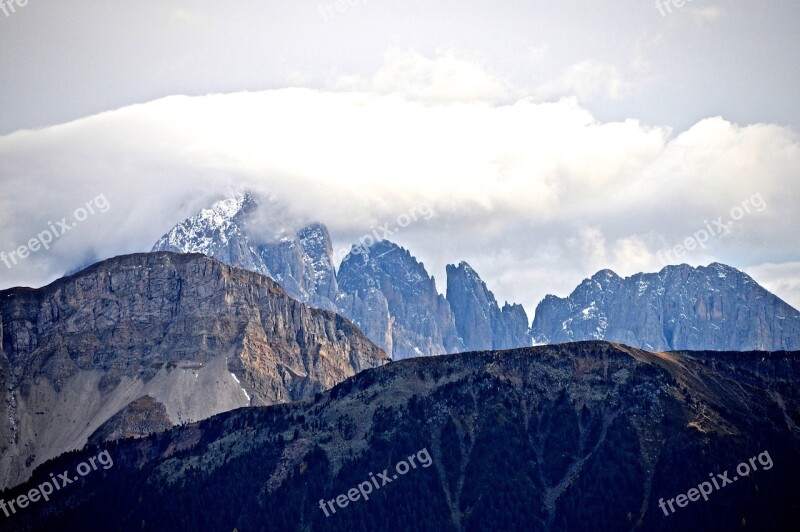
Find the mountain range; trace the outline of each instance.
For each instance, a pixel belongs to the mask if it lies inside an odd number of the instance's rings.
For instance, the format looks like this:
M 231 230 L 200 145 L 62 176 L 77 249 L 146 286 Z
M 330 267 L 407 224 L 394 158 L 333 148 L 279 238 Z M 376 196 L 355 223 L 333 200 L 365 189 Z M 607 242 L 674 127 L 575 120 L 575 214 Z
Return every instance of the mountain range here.
M 368 247 L 355 245 L 336 271 L 329 232 L 320 222 L 288 231 L 281 220 L 255 226 L 247 220 L 262 219 L 258 202 L 248 192 L 227 198 L 177 225 L 156 243 L 152 251 L 198 252 L 208 254 L 224 262 L 271 276 L 293 297 L 308 304 L 336 311 L 351 320 L 374 342 L 395 360 L 409 357 L 575 341 L 604 339 L 648 350 L 800 350 L 800 313 L 737 269 L 716 263 L 706 267 L 668 266 L 657 273 L 640 273 L 624 279 L 606 269 L 583 281 L 566 299 L 548 294 L 537 307 L 532 324 L 522 305 L 505 303 L 502 307 L 474 269 L 465 262 L 447 266 L 446 295 L 439 295 L 434 279 L 409 251 L 384 239 Z
M 435 280 L 409 250 L 387 240 L 354 246 L 336 269 L 329 230 L 319 222 L 290 227 L 280 213 L 267 213 L 251 194 L 237 194 L 174 226 L 149 252 L 107 259 L 38 289 L 18 288 L 0 291 L 0 379 L 5 411 L 0 420 L 0 490 L 0 503 L 18 501 L 59 472 L 77 471 L 71 486 L 34 510 L 1 516 L 13 530 L 91 529 L 96 530 L 357 530 L 366 529 L 475 530 L 672 530 L 789 529 L 800 517 L 800 395 L 798 391 L 800 314 L 739 270 L 718 263 L 696 268 L 680 265 L 624 278 L 607 269 L 582 282 L 567 298 L 547 295 L 538 306 L 532 324 L 521 305 L 499 302 L 475 270 L 464 260 L 446 267 L 446 293 L 439 293 Z M 664 507 L 686 490 L 744 462 L 761 467 L 705 502 L 670 512 Z M 80 467 L 104 453 L 114 462 L 84 478 Z M 374 483 L 370 500 L 354 501 L 353 489 Z
M 520 305 L 506 305 L 501 311 L 493 295 L 474 270 L 465 263 L 448 270 L 447 299 L 438 293 L 434 280 L 419 261 L 407 250 L 387 240 L 381 240 L 371 246 L 354 246 L 336 272 L 330 235 L 324 224 L 316 222 L 294 229 L 285 227 L 283 220 L 262 215 L 259 204 L 250 193 L 239 193 L 222 200 L 179 223 L 154 244 L 152 250 L 185 253 L 203 253 L 231 265 L 267 275 L 282 285 L 288 294 L 306 304 L 338 312 L 352 321 L 375 343 L 395 360 L 407 358 L 491 348 L 522 347 L 532 345 L 527 315 Z M 459 333 L 472 327 L 478 315 L 492 317 L 485 330 L 478 334 Z
M 656 273 L 640 273 L 623 279 L 610 270 L 603 270 L 581 284 L 566 299 L 549 295 L 537 307 L 532 328 L 534 341 L 543 344 L 583 340 L 604 339 L 655 351 L 703 349 L 727 351 L 768 350 L 800 350 L 800 313 L 756 283 L 751 277 L 736 269 L 719 263 L 713 263 L 707 267 L 669 266 Z

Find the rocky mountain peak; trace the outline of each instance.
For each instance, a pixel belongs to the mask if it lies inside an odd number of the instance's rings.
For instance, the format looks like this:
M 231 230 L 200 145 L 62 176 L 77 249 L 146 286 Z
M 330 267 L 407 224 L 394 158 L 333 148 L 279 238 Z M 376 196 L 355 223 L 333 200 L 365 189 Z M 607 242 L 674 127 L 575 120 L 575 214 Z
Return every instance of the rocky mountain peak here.
M 592 281 L 602 284 L 608 284 L 612 283 L 616 281 L 620 281 L 623 279 L 613 271 L 609 269 L 603 269 L 594 274 L 591 278 Z
M 272 201 L 267 201 L 264 208 L 249 191 L 234 194 L 178 224 L 155 244 L 152 251 L 169 251 L 187 253 L 202 253 L 228 264 L 266 275 L 276 281 L 295 299 L 319 308 L 334 310 L 338 289 L 332 257 L 332 243 L 327 230 L 321 223 L 313 223 L 299 228 L 287 227 L 277 214 L 261 211 L 275 206 Z
M 425 292 L 435 291 L 435 282 L 425 269 L 424 265 L 417 261 L 408 250 L 387 240 L 377 242 L 368 248 L 361 248 L 361 253 L 357 254 L 353 252 L 347 255 L 340 266 L 339 281 L 342 288 L 345 292 L 356 293 L 366 288 L 380 288 L 384 282 L 389 282 L 394 285 L 394 289 L 408 296 Z
M 521 305 L 510 305 L 506 302 L 501 311 L 494 295 L 473 268 L 467 263 L 463 261 L 456 266 L 447 264 L 447 289 L 446 298 L 453 312 L 456 328 L 464 343 L 466 350 L 506 349 L 531 345 L 527 315 Z
M 623 279 L 605 269 L 579 285 L 566 299 L 547 295 L 537 308 L 532 329 L 536 343 L 552 343 L 596 339 L 604 339 L 653 350 L 704 349 L 729 350 L 790 350 L 800 348 L 800 313 L 759 285 L 745 273 L 726 265 L 714 263 L 706 267 L 693 267 L 685 264 L 665 267 L 659 273 L 640 273 Z
M 391 344 L 391 351 L 395 359 L 464 351 L 463 343 L 456 330 L 453 316 L 447 301 L 437 291 L 434 279 L 409 251 L 389 241 L 382 240 L 366 249 L 356 247 L 342 262 L 338 275 L 339 286 L 345 294 L 340 299 L 340 310 L 364 330 L 369 330 L 370 337 L 378 338 L 377 345 Z
M 154 244 L 151 252 L 167 251 L 179 253 L 200 253 L 217 259 L 227 264 L 234 265 L 265 275 L 272 276 L 270 272 L 247 236 L 246 219 L 258 207 L 251 194 L 245 192 L 233 194 L 179 223 Z

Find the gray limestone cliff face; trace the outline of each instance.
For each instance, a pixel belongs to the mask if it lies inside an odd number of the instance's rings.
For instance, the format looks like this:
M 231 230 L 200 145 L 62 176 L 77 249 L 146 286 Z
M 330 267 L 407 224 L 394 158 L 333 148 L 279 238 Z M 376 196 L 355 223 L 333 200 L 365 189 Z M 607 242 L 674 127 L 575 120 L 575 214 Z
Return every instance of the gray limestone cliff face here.
M 203 255 L 179 255 L 164 252 L 116 257 L 38 289 L 17 288 L 0 292 L 0 383 L 5 414 L 0 419 L 0 486 L 20 480 L 42 461 L 85 444 L 89 436 L 115 414 L 146 394 L 165 407 L 168 418 L 175 423 L 191 421 L 242 406 L 272 404 L 307 398 L 338 383 L 360 371 L 385 364 L 389 358 L 348 320 L 332 312 L 310 308 L 289 297 L 277 283 L 262 275 L 228 266 Z
M 518 304 L 510 304 L 506 302 L 501 310 L 503 327 L 495 334 L 495 340 L 498 346 L 496 349 L 508 349 L 520 347 L 527 347 L 532 345 L 532 338 L 529 325 L 530 321 L 526 312 L 522 305 Z
M 530 346 L 532 342 L 529 331 L 527 315 L 521 305 L 509 305 L 507 302 L 501 310 L 493 294 L 475 271 L 464 261 L 457 266 L 451 265 L 446 266 L 447 278 L 447 289 L 446 298 L 453 312 L 456 328 L 463 341 L 467 351 L 480 350 L 498 350 Z
M 328 310 L 336 310 L 335 301 L 339 290 L 332 258 L 332 244 L 327 228 L 321 224 L 314 223 L 288 235 L 275 242 L 257 244 L 256 248 L 267 269 L 272 273 L 271 277 L 281 285 L 292 297 L 310 305 Z
M 434 279 L 430 277 L 424 267 L 405 249 L 388 241 L 380 241 L 359 254 L 351 253 L 342 262 L 338 276 L 339 286 L 347 296 L 340 299 L 340 311 L 351 319 L 363 330 L 375 331 L 370 336 L 380 345 L 381 340 L 391 334 L 391 353 L 394 360 L 418 356 L 460 352 L 464 350 L 464 345 L 456 330 L 453 315 L 446 300 L 437 292 Z M 383 312 L 384 308 L 388 309 L 388 318 Z M 389 325 L 387 330 L 382 329 L 384 324 Z
M 532 328 L 535 343 L 559 343 L 571 341 L 602 339 L 651 350 L 797 350 L 800 346 L 800 313 L 756 283 L 751 277 L 731 267 L 715 263 L 707 267 L 669 266 L 657 273 L 639 274 L 623 279 L 610 270 L 603 270 L 580 284 L 567 299 L 548 295 L 537 308 Z
M 322 223 L 315 223 L 302 228 L 298 233 L 298 238 L 301 246 L 304 251 L 304 257 L 307 257 L 308 267 L 306 272 L 307 284 L 315 286 L 314 295 L 331 303 L 335 302 L 339 293 L 339 289 L 333 259 L 333 248 L 331 238 L 327 228 Z M 329 310 L 336 310 L 333 304 Z
M 394 320 L 390 311 L 388 302 L 382 291 L 374 287 L 370 287 L 353 294 L 341 293 L 337 300 L 339 312 L 353 321 L 366 336 L 387 353 L 394 354 L 393 334 L 394 330 Z

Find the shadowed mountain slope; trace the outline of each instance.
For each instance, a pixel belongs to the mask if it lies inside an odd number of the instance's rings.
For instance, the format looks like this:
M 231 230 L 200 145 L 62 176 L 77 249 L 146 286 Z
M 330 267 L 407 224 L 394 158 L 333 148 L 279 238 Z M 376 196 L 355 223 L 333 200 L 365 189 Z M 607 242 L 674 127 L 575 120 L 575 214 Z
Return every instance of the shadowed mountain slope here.
M 482 352 L 405 360 L 364 372 L 305 402 L 239 410 L 140 440 L 125 440 L 106 447 L 115 462 L 112 469 L 97 471 L 55 495 L 48 505 L 16 515 L 11 523 L 20 529 L 178 530 L 193 529 L 274 531 L 305 530 L 691 530 L 791 530 L 800 517 L 800 387 L 800 353 L 653 353 L 602 341 L 491 352 Z M 711 474 L 726 473 L 733 483 L 665 516 L 658 500 L 672 499 L 709 479 Z M 6 500 L 46 479 L 49 472 L 69 470 L 98 450 L 90 449 L 45 464 L 30 483 L 4 495 Z M 381 484 L 369 494 L 339 507 L 336 497 L 374 479 Z M 733 481 L 737 465 L 753 458 L 757 469 Z M 320 505 L 332 500 L 337 513 L 323 512 Z M 415 468 L 396 467 L 416 456 Z

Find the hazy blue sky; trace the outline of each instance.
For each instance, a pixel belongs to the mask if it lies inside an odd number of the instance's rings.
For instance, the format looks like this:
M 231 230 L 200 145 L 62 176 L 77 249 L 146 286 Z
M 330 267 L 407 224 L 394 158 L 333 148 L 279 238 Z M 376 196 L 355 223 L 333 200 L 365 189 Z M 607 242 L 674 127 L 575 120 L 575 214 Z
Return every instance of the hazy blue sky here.
M 354 0 L 334 1 L 169 1 L 31 0 L 0 18 L 0 251 L 9 252 L 102 193 L 110 205 L 10 269 L 0 262 L 0 287 L 41 284 L 88 259 L 145 250 L 173 224 L 231 189 L 246 187 L 273 193 L 301 218 L 316 218 L 330 225 L 338 247 L 422 204 L 433 207 L 438 215 L 392 236 L 426 262 L 442 290 L 445 263 L 469 261 L 501 298 L 523 302 L 529 313 L 546 292 L 562 295 L 598 269 L 609 267 L 623 274 L 661 269 L 665 252 L 720 219 L 727 224 L 745 200 L 750 210 L 721 234 L 673 261 L 703 264 L 717 260 L 745 270 L 795 306 L 800 306 L 800 240 L 797 235 L 800 157 L 800 37 L 800 2 L 693 0 L 678 8 L 673 1 L 625 0 L 600 2 L 512 0 L 502 2 Z

